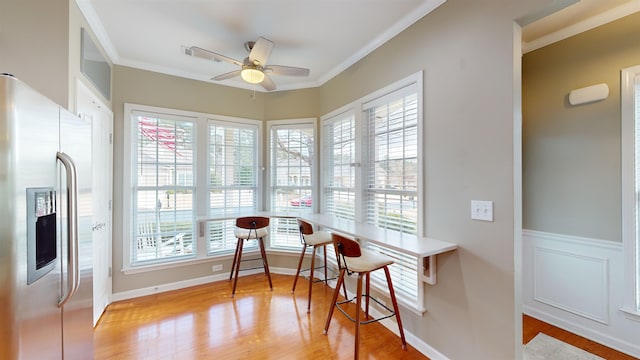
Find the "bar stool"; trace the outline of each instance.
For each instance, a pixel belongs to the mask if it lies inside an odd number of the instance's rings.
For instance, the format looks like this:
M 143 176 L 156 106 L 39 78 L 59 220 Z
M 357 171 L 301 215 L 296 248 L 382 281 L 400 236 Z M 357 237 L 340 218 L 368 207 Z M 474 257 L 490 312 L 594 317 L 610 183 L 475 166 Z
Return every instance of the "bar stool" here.
M 324 334 L 327 334 L 333 312 L 336 307 L 350 320 L 355 322 L 355 346 L 354 359 L 358 360 L 359 354 L 359 337 L 361 324 L 367 324 L 395 316 L 397 321 L 401 338 L 403 351 L 407 349 L 407 345 L 404 334 L 399 311 L 391 278 L 388 266 L 394 263 L 391 258 L 365 250 L 361 250 L 359 243 L 342 235 L 333 233 L 332 240 L 338 253 L 338 261 L 340 272 L 329 311 L 324 330 Z M 385 305 L 370 295 L 370 273 L 378 269 L 383 269 L 385 273 L 390 296 L 393 306 L 393 311 Z M 354 273 L 358 274 L 357 285 L 357 293 L 355 297 L 341 302 L 337 301 L 340 286 L 344 284 L 344 278 L 345 272 L 350 275 Z M 369 300 L 371 299 L 388 311 L 388 314 L 379 318 L 369 319 Z M 356 299 L 356 311 L 355 320 L 340 306 L 351 302 Z M 361 306 L 361 301 L 364 296 L 365 300 L 365 320 L 360 320 Z M 362 281 L 363 275 L 366 279 L 365 282 L 366 290 L 364 294 L 362 292 Z
M 260 250 L 262 262 L 262 267 L 268 279 L 270 288 L 272 291 L 272 283 L 263 239 L 268 233 L 267 229 L 270 219 L 267 217 L 241 217 L 236 219 L 236 226 L 234 230 L 234 234 L 237 239 L 237 243 L 229 279 L 230 281 L 234 276 L 232 298 L 235 294 L 238 277 L 241 261 L 250 261 L 259 260 L 259 258 L 242 260 L 243 245 L 244 241 L 254 239 L 258 242 Z M 243 269 L 241 270 L 246 270 L 257 269 L 258 267 Z
M 336 279 L 337 277 L 328 278 L 327 257 L 327 253 L 326 246 L 332 243 L 331 233 L 324 231 L 314 231 L 313 226 L 309 223 L 301 219 L 297 219 L 301 243 L 303 246 L 300 256 L 296 274 L 294 280 L 292 290 L 292 295 L 295 291 L 296 285 L 301 272 L 310 271 L 309 278 L 308 301 L 307 312 L 310 313 L 310 307 L 313 283 L 320 282 L 327 284 L 328 281 Z M 308 269 L 301 270 L 302 265 L 306 251 L 309 246 L 313 247 L 310 268 Z M 324 262 L 323 266 L 315 267 L 316 252 L 319 247 L 323 247 Z M 314 279 L 314 270 L 324 268 L 324 279 Z M 345 298 L 346 296 L 346 285 L 345 288 Z

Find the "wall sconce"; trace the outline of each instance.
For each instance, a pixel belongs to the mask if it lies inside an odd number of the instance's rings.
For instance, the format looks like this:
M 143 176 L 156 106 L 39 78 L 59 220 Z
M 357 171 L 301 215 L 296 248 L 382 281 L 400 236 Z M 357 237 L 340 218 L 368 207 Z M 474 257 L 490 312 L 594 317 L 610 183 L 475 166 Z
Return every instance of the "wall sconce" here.
M 569 103 L 574 106 L 593 102 L 603 100 L 607 98 L 609 94 L 609 89 L 607 84 L 604 83 L 573 90 L 569 94 Z

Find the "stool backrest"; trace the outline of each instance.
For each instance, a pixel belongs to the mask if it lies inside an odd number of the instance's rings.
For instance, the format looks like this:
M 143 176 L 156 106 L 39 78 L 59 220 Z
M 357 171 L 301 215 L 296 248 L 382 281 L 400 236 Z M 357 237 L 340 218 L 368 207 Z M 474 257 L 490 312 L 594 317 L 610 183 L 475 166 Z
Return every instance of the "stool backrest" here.
M 297 219 L 297 222 L 299 227 L 300 233 L 304 235 L 308 235 L 313 234 L 313 226 L 309 223 L 306 221 L 301 219 Z
M 332 233 L 332 240 L 338 256 L 338 263 L 340 268 L 346 268 L 346 262 L 344 257 L 360 257 L 361 255 L 360 244 L 356 241 L 336 233 Z
M 357 241 L 336 233 L 332 233 L 332 239 L 335 247 L 340 255 L 348 257 L 357 257 L 361 256 L 360 245 Z
M 262 228 L 269 226 L 269 217 L 241 217 L 236 219 L 236 226 L 240 228 L 254 230 Z

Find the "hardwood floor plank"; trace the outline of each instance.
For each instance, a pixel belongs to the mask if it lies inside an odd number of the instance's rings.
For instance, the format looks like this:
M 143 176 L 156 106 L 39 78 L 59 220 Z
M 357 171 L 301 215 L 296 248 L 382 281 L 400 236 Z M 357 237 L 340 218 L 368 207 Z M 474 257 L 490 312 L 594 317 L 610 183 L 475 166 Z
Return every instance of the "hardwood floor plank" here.
M 310 315 L 306 311 L 308 281 L 300 277 L 296 295 L 291 294 L 292 276 L 272 274 L 274 290 L 270 292 L 265 274 L 259 274 L 239 278 L 235 298 L 231 297 L 232 282 L 225 281 L 113 303 L 107 309 L 95 330 L 95 359 L 265 359 L 353 359 L 355 325 L 336 310 L 327 335 L 322 334 L 333 290 L 321 283 L 314 284 Z M 428 359 L 410 345 L 407 351 L 402 351 L 400 338 L 378 322 L 361 327 L 360 355 L 362 359 Z

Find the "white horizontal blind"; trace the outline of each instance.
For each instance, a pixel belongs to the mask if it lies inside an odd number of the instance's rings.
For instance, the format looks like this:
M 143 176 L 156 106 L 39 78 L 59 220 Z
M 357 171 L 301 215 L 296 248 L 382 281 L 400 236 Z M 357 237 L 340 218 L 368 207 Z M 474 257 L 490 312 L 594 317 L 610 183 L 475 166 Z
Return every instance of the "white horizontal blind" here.
M 193 180 L 195 172 L 194 155 L 195 139 L 195 122 L 193 118 L 147 112 L 135 111 L 132 114 L 132 129 L 136 156 L 133 160 L 133 167 L 137 173 L 133 181 L 133 220 L 131 250 L 131 264 L 135 265 L 194 255 L 194 200 L 195 186 Z
M 311 123 L 287 123 L 272 126 L 270 139 L 271 147 L 271 210 L 275 212 L 283 212 L 294 211 L 302 213 L 313 213 L 314 201 L 312 191 L 315 181 L 314 171 L 315 155 L 315 125 Z M 298 227 L 295 219 L 273 218 L 271 221 L 269 243 L 272 248 L 292 248 L 299 249 L 301 246 Z
M 210 121 L 208 127 L 208 172 L 209 216 L 217 216 L 257 210 L 258 166 L 258 127 L 253 125 L 220 121 Z M 222 253 L 234 251 L 237 241 L 233 233 L 235 225 L 235 220 L 223 220 L 207 222 L 208 254 Z M 255 246 L 255 242 L 249 242 L 247 246 Z
M 365 181 L 365 218 L 367 223 L 383 228 L 396 230 L 407 233 L 417 234 L 418 194 L 418 106 L 416 85 L 412 84 L 363 105 L 363 130 L 367 141 L 366 164 L 367 175 Z
M 389 268 L 393 285 L 396 295 L 411 304 L 416 304 L 418 300 L 418 259 L 414 256 L 391 249 L 380 246 L 369 242 L 366 249 L 392 258 L 394 262 Z M 386 277 L 383 271 L 375 271 L 371 273 L 371 279 L 372 283 L 382 289 L 386 290 L 387 286 Z
M 356 150 L 355 118 L 353 113 L 344 113 L 327 120 L 324 125 L 324 153 L 326 166 L 322 169 L 326 171 L 323 192 L 323 199 L 324 203 L 323 212 L 343 219 L 354 220 L 355 214 L 355 182 Z

